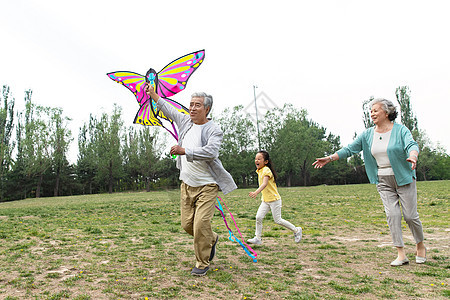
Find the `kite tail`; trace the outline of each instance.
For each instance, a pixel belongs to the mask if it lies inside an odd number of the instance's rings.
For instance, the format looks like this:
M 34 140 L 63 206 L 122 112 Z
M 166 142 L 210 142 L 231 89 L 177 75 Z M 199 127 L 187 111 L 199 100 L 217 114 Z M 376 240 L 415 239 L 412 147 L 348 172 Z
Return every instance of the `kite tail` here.
M 175 132 L 170 131 L 170 130 L 163 126 L 163 128 L 165 128 L 176 140 L 177 142 L 178 140 L 178 135 L 176 130 L 173 124 L 172 122 L 172 124 L 174 131 Z
M 173 122 L 171 123 L 173 130 L 173 134 L 172 134 L 176 140 L 178 143 L 178 139 L 179 141 L 178 133 L 175 126 Z
M 163 125 L 163 129 L 164 128 L 174 137 L 177 142 L 178 142 L 179 139 L 177 131 L 175 126 L 173 122 L 171 123 L 173 130 L 173 132 L 172 132 L 165 127 Z M 178 155 L 173 154 L 172 157 L 174 159 L 176 159 Z
M 229 210 L 225 202 L 223 204 L 226 208 L 232 219 L 239 234 L 243 243 L 252 251 L 255 257 L 257 256 L 257 254 L 249 245 L 244 242 L 244 239 L 240 231 L 232 214 Z
M 240 244 L 243 249 L 247 254 L 247 255 L 253 259 L 253 262 L 257 262 L 256 258 L 257 254 L 249 245 L 245 243 L 241 233 L 231 213 L 225 203 L 224 204 L 228 211 L 235 225 L 235 226 L 241 237 L 242 241 L 236 238 L 232 231 L 229 227 L 223 210 L 222 205 L 219 199 L 222 200 L 220 197 L 217 197 L 217 201 L 218 205 L 214 206 L 219 210 L 221 214 L 225 224 L 228 230 L 230 235 L 229 238 L 230 241 L 234 241 Z

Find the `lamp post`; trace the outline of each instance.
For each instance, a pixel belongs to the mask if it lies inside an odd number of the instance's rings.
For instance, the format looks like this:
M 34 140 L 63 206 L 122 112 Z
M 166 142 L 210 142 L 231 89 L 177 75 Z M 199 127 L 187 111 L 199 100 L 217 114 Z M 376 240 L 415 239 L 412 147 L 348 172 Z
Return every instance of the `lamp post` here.
M 254 93 L 255 110 L 256 120 L 257 133 L 258 143 L 258 150 L 261 150 L 260 138 L 259 123 L 258 118 L 258 114 L 256 100 L 256 90 L 257 86 L 255 85 L 253 85 Z

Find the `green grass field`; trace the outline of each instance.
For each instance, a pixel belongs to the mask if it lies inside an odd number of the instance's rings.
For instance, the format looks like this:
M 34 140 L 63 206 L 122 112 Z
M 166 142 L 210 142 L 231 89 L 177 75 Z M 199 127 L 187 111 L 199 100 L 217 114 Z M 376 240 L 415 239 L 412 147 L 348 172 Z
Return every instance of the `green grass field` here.
M 254 263 L 237 243 L 228 240 L 228 232 L 217 209 L 213 221 L 213 228 L 220 236 L 216 256 L 207 275 L 200 278 L 192 277 L 189 273 L 195 262 L 191 237 L 184 232 L 180 225 L 179 190 L 153 192 L 110 194 L 52 198 L 30 199 L 0 204 L 0 299 L 163 299 L 168 298 L 203 299 L 450 299 L 450 217 L 449 213 L 450 181 L 418 182 L 419 213 L 424 226 L 428 260 L 423 266 L 415 263 L 415 244 L 405 222 L 404 237 L 410 265 L 394 268 L 388 264 L 397 256 L 392 245 L 381 201 L 374 185 L 323 186 L 311 187 L 279 188 L 283 201 L 283 218 L 303 228 L 303 240 L 296 244 L 292 233 L 273 222 L 269 213 L 264 221 L 263 244 L 254 248 L 258 254 L 258 262 Z M 248 198 L 249 189 L 239 189 L 223 198 L 232 212 L 245 239 L 253 237 L 256 213 L 260 200 Z

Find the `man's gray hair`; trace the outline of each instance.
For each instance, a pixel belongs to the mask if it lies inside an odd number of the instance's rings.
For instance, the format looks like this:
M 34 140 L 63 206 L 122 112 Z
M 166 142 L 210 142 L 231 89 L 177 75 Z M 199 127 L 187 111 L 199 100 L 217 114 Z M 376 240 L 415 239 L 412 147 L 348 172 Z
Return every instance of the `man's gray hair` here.
M 209 108 L 208 114 L 209 114 L 212 108 L 213 102 L 213 97 L 210 95 L 203 92 L 196 92 L 191 95 L 191 98 L 195 97 L 199 97 L 204 99 L 204 105 L 205 109 L 207 109 Z
M 398 114 L 396 108 L 393 103 L 392 101 L 382 98 L 379 98 L 372 100 L 370 104 L 370 106 L 371 108 L 374 104 L 379 103 L 381 104 L 383 109 L 388 115 L 388 117 L 390 121 L 394 121 Z

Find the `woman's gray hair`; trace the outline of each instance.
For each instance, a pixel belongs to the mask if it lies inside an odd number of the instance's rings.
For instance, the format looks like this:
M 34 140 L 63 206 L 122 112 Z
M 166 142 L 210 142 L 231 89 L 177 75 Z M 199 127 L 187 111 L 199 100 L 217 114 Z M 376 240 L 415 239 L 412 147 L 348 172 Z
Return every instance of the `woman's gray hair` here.
M 213 102 L 213 98 L 212 96 L 207 94 L 203 92 L 196 92 L 191 95 L 191 98 L 198 97 L 203 98 L 204 100 L 204 105 L 205 109 L 207 109 L 209 108 L 208 114 L 209 114 L 212 108 Z
M 398 114 L 397 110 L 392 101 L 382 98 L 379 98 L 372 100 L 370 104 L 370 106 L 371 108 L 374 104 L 379 103 L 382 105 L 382 109 L 388 114 L 388 117 L 390 121 L 394 121 L 396 118 Z

